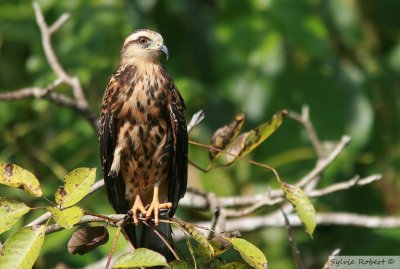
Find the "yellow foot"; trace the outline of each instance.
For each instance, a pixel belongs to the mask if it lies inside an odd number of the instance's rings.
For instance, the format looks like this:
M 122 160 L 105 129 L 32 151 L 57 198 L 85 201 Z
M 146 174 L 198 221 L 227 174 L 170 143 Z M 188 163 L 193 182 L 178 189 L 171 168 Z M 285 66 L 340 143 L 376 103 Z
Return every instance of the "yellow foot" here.
M 159 213 L 160 209 L 168 209 L 172 208 L 172 203 L 169 202 L 160 204 L 159 199 L 159 194 L 158 196 L 159 190 L 159 184 L 156 184 L 154 188 L 153 197 L 153 199 L 151 203 L 149 208 L 147 210 L 146 214 L 146 218 L 148 219 L 152 216 L 154 217 L 154 221 L 155 225 L 159 225 Z
M 147 216 L 146 211 L 141 200 L 139 195 L 137 195 L 135 199 L 135 201 L 131 210 L 130 210 L 133 216 L 133 220 L 135 225 L 137 225 L 139 222 L 138 217 L 138 213 L 142 212 L 142 215 L 146 215 L 147 218 Z
M 149 219 L 153 214 L 155 226 L 156 225 L 159 225 L 159 213 L 160 209 L 168 209 L 172 208 L 172 203 L 169 202 L 165 203 L 159 203 L 158 199 L 153 199 L 153 200 L 148 209 L 146 213 L 146 218 Z

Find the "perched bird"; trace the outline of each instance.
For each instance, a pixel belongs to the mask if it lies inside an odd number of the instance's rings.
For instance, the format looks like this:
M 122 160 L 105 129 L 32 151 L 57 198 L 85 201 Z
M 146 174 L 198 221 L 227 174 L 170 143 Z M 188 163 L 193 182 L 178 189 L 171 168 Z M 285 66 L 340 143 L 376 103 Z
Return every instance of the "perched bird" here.
M 167 240 L 171 241 L 171 232 L 169 224 L 159 222 L 160 209 L 169 209 L 169 217 L 173 216 L 177 208 L 178 203 L 185 193 L 187 184 L 188 144 L 188 137 L 184 116 L 185 106 L 184 101 L 170 77 L 160 64 L 159 57 L 162 52 L 168 57 L 168 48 L 164 45 L 162 36 L 155 31 L 141 29 L 134 32 L 126 38 L 121 51 L 121 57 L 119 66 L 109 80 L 103 99 L 100 117 L 99 139 L 101 159 L 108 198 L 116 212 L 125 214 L 129 211 L 132 215 L 135 225 L 129 225 L 125 226 L 126 233 L 135 247 L 145 247 L 159 252 L 171 260 L 172 256 L 164 242 L 147 227 L 139 222 L 138 218 L 140 214 L 147 219 L 154 218 L 154 223 Z

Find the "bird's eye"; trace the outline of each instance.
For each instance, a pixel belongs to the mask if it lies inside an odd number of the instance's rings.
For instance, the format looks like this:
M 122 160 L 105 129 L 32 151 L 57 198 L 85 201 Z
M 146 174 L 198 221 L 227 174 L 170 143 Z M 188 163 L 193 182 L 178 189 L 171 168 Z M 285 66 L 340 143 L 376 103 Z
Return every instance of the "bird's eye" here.
M 139 44 L 143 44 L 142 45 L 146 43 L 147 43 L 148 39 L 145 37 L 140 37 L 138 41 L 139 41 Z

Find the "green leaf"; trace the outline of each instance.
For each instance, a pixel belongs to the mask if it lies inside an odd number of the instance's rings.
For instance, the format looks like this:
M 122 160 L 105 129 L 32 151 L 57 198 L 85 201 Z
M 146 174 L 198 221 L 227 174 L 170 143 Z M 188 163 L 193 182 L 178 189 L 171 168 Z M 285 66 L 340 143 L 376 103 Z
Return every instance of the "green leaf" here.
M 236 138 L 240 131 L 243 125 L 245 118 L 245 113 L 241 113 L 236 115 L 234 120 L 228 124 L 216 130 L 212 137 L 211 141 L 211 145 L 212 147 L 217 148 L 223 150 Z M 210 149 L 209 153 L 209 157 L 211 161 L 215 159 L 219 156 L 221 152 L 216 150 Z
M 308 197 L 301 188 L 295 186 L 287 183 L 281 182 L 281 186 L 284 192 L 286 197 L 294 207 L 299 218 L 305 226 L 306 231 L 312 238 L 312 235 L 316 226 L 316 215 L 315 210 L 311 202 Z
M 53 207 L 47 207 L 47 208 L 51 213 L 53 218 L 56 223 L 65 228 L 68 229 L 72 228 L 75 224 L 79 222 L 82 217 L 84 213 L 82 209 L 79 207 L 75 206 L 65 209 L 61 210 Z
M 10 237 L 6 241 L 0 253 L 0 269 L 8 269 L 17 268 L 19 269 L 32 268 L 39 254 L 42 247 L 45 235 L 45 225 L 40 225 L 42 226 L 25 227 L 19 230 Z
M 171 267 L 165 267 L 163 268 L 180 269 L 193 269 L 194 267 L 192 265 L 185 261 L 179 260 L 181 261 L 175 260 L 169 263 L 169 265 Z
M 210 261 L 210 263 L 208 263 L 206 268 L 213 269 L 220 269 L 224 264 L 223 260 L 221 259 L 223 258 L 218 257 Z
M 193 253 L 195 256 L 196 262 L 199 266 L 201 268 L 204 266 L 201 266 L 211 261 L 212 257 L 209 250 L 206 248 L 205 248 L 200 244 L 196 242 L 195 242 L 193 246 Z
M 69 207 L 77 203 L 87 195 L 89 191 L 95 180 L 96 174 L 96 168 L 77 168 L 66 175 L 64 179 L 65 181 L 65 185 L 58 188 L 55 194 L 55 199 L 56 203 L 65 207 Z
M 220 269 L 249 269 L 253 268 L 249 266 L 249 265 L 237 262 L 231 262 L 233 263 L 229 263 L 224 265 L 219 268 Z
M 251 130 L 240 135 L 230 146 L 227 151 L 228 151 L 229 155 L 226 155 L 227 164 L 233 163 L 237 158 L 237 156 L 243 156 L 247 154 L 253 150 L 263 142 L 277 130 L 281 126 L 284 117 L 287 113 L 287 111 L 283 110 L 274 115 L 271 120 Z
M 123 268 L 144 268 L 156 266 L 164 266 L 168 267 L 169 266 L 164 256 L 154 251 L 148 249 L 142 248 L 137 248 L 133 254 L 129 252 L 124 254 L 119 257 L 115 263 L 112 268 L 114 269 Z
M 192 236 L 192 238 L 196 240 L 203 248 L 209 252 L 210 257 L 213 257 L 214 255 L 214 249 L 210 243 L 208 241 L 206 237 L 193 226 L 187 223 L 180 221 L 176 221 L 176 224 Z
M 192 243 L 189 237 L 187 235 L 186 238 L 186 243 L 188 247 L 190 253 L 193 260 L 194 268 L 197 269 L 197 263 L 196 258 L 193 247 Z
M 30 208 L 23 203 L 18 201 L 11 200 L 7 198 L 0 197 L 0 234 L 8 230 L 17 222 L 20 217 L 27 213 L 30 209 Z
M 0 163 L 0 183 L 8 186 L 22 189 L 28 192 L 37 197 L 42 196 L 42 192 L 40 188 L 40 184 L 37 178 L 30 172 L 14 164 L 4 163 Z
M 257 269 L 263 269 L 268 268 L 267 264 L 267 260 L 265 256 L 261 251 L 261 250 L 249 242 L 241 238 L 225 238 L 228 240 L 232 243 L 233 247 L 238 251 L 242 257 L 248 264 Z

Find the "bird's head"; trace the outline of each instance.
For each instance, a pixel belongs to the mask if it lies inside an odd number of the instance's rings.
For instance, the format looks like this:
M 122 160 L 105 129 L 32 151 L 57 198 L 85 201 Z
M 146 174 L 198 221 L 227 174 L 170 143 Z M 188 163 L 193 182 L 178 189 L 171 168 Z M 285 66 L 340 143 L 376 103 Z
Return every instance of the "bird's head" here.
M 163 37 L 159 33 L 149 30 L 145 29 L 141 29 L 136 31 L 131 34 L 125 39 L 123 47 L 121 51 L 121 60 L 125 62 L 146 61 L 155 62 L 153 61 L 158 61 L 158 58 L 161 52 L 165 54 L 168 60 L 168 51 L 167 47 L 163 44 Z

